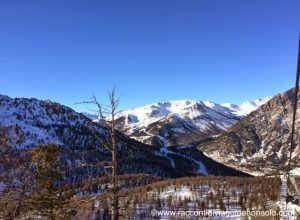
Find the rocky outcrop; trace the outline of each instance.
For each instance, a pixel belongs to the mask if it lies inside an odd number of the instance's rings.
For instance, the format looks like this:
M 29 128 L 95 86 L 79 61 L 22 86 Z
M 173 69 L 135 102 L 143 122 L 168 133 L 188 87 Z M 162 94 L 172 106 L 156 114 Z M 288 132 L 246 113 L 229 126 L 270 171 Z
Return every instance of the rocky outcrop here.
M 226 132 L 210 141 L 196 146 L 207 155 L 218 161 L 233 167 L 250 172 L 257 172 L 266 173 L 278 170 L 284 170 L 288 160 L 290 143 L 290 137 L 292 121 L 294 94 L 294 88 L 284 93 L 278 95 L 273 98 L 267 103 L 263 105 L 243 119 Z M 296 133 L 295 135 L 296 145 L 293 151 L 293 166 L 299 166 L 300 162 L 300 149 L 299 145 L 300 129 L 300 112 L 299 110 L 296 119 Z M 300 100 L 297 104 L 300 110 Z

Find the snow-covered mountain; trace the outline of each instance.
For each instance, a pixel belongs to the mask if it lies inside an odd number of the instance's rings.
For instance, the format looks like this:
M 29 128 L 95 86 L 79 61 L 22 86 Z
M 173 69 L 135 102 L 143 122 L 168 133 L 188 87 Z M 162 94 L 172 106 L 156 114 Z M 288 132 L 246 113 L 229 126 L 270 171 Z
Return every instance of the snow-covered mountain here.
M 285 171 L 289 156 L 290 141 L 295 89 L 291 89 L 275 96 L 267 103 L 263 105 L 244 118 L 226 132 L 210 141 L 197 145 L 199 149 L 209 156 L 220 162 L 224 163 L 230 166 L 238 168 L 251 173 L 269 173 L 272 171 Z M 297 111 L 295 135 L 295 145 L 292 156 L 292 169 L 300 168 L 300 147 L 299 143 L 300 133 L 300 118 L 299 113 Z M 298 110 L 300 106 L 300 101 L 298 101 Z
M 70 108 L 54 102 L 23 98 L 17 98 L 13 99 L 7 96 L 0 95 L 0 156 L 12 151 L 11 155 L 17 155 L 13 152 L 26 152 L 40 144 L 53 143 L 57 144 L 61 150 L 61 159 L 64 166 L 66 166 L 68 171 L 65 176 L 66 181 L 75 182 L 83 180 L 90 177 L 98 177 L 104 174 L 104 170 L 103 166 L 96 165 L 109 158 L 110 154 L 106 151 L 97 138 L 101 138 L 105 143 L 108 134 L 105 128 L 89 119 L 84 114 L 76 112 Z M 240 175 L 241 173 L 216 162 L 208 158 L 200 152 L 195 147 L 187 146 L 170 149 L 146 145 L 130 138 L 119 132 L 117 133 L 118 151 L 118 174 L 146 173 L 164 177 L 176 177 L 190 175 Z M 0 170 L 5 168 L 0 159 Z
M 79 114 L 67 107 L 51 101 L 43 101 L 32 98 L 31 99 L 19 98 L 13 99 L 7 96 L 0 95 L 0 127 L 4 136 L 6 133 L 6 144 L 15 148 L 22 149 L 30 149 L 38 144 L 49 143 L 53 143 L 59 145 L 66 145 L 63 136 L 70 136 L 69 130 L 73 127 L 79 129 L 87 123 L 87 119 L 83 114 Z
M 271 100 L 273 98 L 270 96 L 267 97 L 258 99 L 251 101 L 246 101 L 238 105 L 228 103 L 220 104 L 223 106 L 229 108 L 232 112 L 234 114 L 238 116 L 244 117 L 246 116 L 253 111 L 257 109 L 257 108 Z
M 118 125 L 118 129 L 131 137 L 144 143 L 159 146 L 168 146 L 184 144 L 188 144 L 195 141 L 199 141 L 219 134 L 231 127 L 241 119 L 257 108 L 271 99 L 271 97 L 265 97 L 267 98 L 244 102 L 240 105 L 230 104 L 218 104 L 213 102 L 207 101 L 184 100 L 164 102 L 160 102 L 145 106 L 124 111 L 119 114 L 117 118 Z

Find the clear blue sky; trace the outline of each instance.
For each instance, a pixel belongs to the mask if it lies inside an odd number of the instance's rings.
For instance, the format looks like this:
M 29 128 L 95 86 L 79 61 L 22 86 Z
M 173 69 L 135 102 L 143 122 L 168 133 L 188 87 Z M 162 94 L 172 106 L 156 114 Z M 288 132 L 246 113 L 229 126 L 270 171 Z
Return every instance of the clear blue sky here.
M 152 103 L 158 101 L 184 99 L 210 100 L 221 103 L 226 102 L 239 103 L 246 100 L 272 95 L 286 90 L 294 85 L 298 39 L 300 27 L 300 0 L 123 0 L 0 0 L 0 93 L 14 97 L 36 97 L 40 99 L 50 99 L 81 110 L 85 110 L 85 106 L 72 106 L 75 102 L 89 99 L 94 92 L 101 100 L 106 100 L 107 91 L 115 85 L 121 96 L 121 108 L 125 109 Z

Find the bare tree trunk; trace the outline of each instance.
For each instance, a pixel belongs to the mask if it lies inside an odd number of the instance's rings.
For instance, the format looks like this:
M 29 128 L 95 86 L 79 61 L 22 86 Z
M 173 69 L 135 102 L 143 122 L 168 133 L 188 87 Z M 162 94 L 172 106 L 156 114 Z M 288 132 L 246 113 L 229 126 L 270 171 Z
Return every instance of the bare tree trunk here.
M 114 115 L 115 117 L 115 111 L 114 94 L 112 94 L 111 104 L 112 106 L 112 113 L 111 117 L 112 117 L 111 123 L 111 127 L 112 145 L 112 188 L 112 200 L 113 204 L 112 217 L 113 220 L 117 220 L 119 215 L 118 210 L 118 197 L 117 195 L 118 191 L 116 178 L 117 172 L 117 150 L 116 141 L 115 124 L 115 120 Z
M 118 190 L 117 188 L 116 173 L 116 165 L 117 167 L 116 158 L 116 154 L 117 153 L 113 152 L 112 161 L 112 188 L 113 186 L 112 193 L 113 209 L 112 211 L 113 217 L 114 220 L 118 219 L 118 198 L 117 194 Z

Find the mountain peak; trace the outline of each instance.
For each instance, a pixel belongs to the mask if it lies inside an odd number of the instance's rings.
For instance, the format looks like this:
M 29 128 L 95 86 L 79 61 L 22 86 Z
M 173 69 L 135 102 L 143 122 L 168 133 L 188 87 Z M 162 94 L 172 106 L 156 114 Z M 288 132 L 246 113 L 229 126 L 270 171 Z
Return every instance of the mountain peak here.
M 244 102 L 241 106 L 240 112 L 249 112 L 258 105 L 262 105 L 252 114 L 245 117 L 228 131 L 209 141 L 198 146 L 200 150 L 209 156 L 218 161 L 234 167 L 238 167 L 248 172 L 255 172 L 268 173 L 272 171 L 283 169 L 287 164 L 287 152 L 289 152 L 290 142 L 290 134 L 292 122 L 294 95 L 294 90 L 292 89 L 283 93 L 277 94 L 274 98 L 268 97 L 251 101 Z M 300 149 L 299 142 L 296 142 L 292 155 L 293 163 L 300 163 Z M 295 131 L 295 136 L 298 141 L 299 138 L 300 122 L 300 118 L 296 116 Z M 300 106 L 300 100 L 296 105 Z M 261 104 L 267 103 L 266 106 Z
M 185 144 L 206 138 L 210 136 L 217 135 L 226 130 L 252 111 L 269 100 L 268 98 L 251 101 L 253 102 L 245 102 L 240 105 L 230 104 L 220 104 L 210 101 L 188 100 L 179 100 L 159 102 L 144 106 L 123 111 L 117 115 L 118 129 L 125 133 L 131 137 L 148 144 L 163 146 L 167 143 L 169 147 L 171 145 Z
M 266 96 L 268 97 L 258 99 L 251 101 L 245 101 L 239 105 L 238 105 L 227 103 L 222 104 L 222 106 L 224 106 L 228 108 L 237 116 L 245 117 L 245 116 L 249 114 L 253 111 L 257 109 L 257 108 L 271 100 L 273 98 L 270 96 Z

